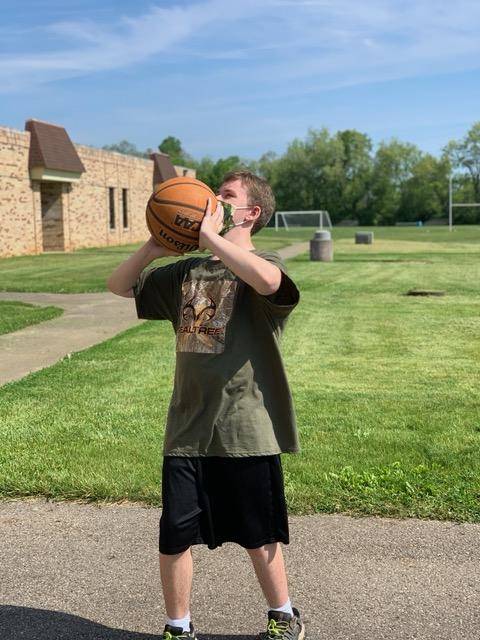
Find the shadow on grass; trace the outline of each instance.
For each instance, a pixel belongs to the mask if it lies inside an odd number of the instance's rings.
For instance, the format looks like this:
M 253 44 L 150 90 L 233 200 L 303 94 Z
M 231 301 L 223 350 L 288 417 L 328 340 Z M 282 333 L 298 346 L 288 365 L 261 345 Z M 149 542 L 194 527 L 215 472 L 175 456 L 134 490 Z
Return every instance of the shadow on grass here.
M 155 635 L 111 628 L 81 617 L 61 612 L 26 607 L 3 605 L 0 609 L 0 639 L 5 640 L 64 640 L 152 640 L 161 638 L 161 633 Z M 207 635 L 201 634 L 198 640 L 255 640 L 255 636 L 209 634 Z

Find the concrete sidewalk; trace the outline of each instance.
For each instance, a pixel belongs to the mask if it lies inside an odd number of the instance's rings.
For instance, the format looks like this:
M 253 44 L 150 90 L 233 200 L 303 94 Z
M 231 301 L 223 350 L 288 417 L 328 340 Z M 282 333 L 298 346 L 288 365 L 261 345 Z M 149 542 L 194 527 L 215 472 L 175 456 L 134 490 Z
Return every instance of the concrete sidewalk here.
M 30 373 L 52 365 L 69 353 L 82 350 L 101 342 L 140 322 L 137 318 L 134 301 L 127 298 L 122 298 L 111 293 L 72 294 L 28 293 L 0 292 L 0 300 L 15 300 L 44 306 L 52 305 L 64 308 L 64 314 L 57 318 L 11 333 L 0 336 L 0 385 L 19 379 Z
M 317 515 L 290 518 L 291 545 L 284 547 L 289 576 L 292 601 L 300 609 L 308 626 L 307 640 L 478 640 L 480 636 L 480 525 L 428 521 L 375 518 L 356 519 L 337 515 Z M 116 505 L 100 506 L 34 500 L 0 503 L 0 529 L 3 533 L 0 548 L 0 639 L 5 640 L 142 640 L 158 638 L 163 628 L 164 613 L 158 575 L 157 540 L 160 510 L 136 505 Z M 266 608 L 245 550 L 228 543 L 214 552 L 202 547 L 194 547 L 194 585 L 191 613 L 201 640 L 251 640 L 265 625 Z
M 142 321 L 137 319 L 134 301 L 107 293 L 76 294 L 32 293 L 0 292 L 0 300 L 16 300 L 32 304 L 57 306 L 64 309 L 64 314 L 60 317 L 11 333 L 0 336 L 0 385 L 19 379 L 30 373 L 52 365 L 68 354 L 82 350 L 104 341 Z M 309 250 L 309 242 L 291 245 L 278 251 L 284 260 Z

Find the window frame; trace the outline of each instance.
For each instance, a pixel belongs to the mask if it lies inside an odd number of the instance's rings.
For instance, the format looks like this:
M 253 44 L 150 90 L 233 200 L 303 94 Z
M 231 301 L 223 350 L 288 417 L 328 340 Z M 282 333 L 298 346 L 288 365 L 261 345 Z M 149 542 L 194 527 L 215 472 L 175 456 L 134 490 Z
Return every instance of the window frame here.
M 123 229 L 125 230 L 129 228 L 128 219 L 128 188 L 122 188 L 122 217 Z
M 109 187 L 109 229 L 112 231 L 116 229 L 116 222 L 115 199 L 115 187 Z

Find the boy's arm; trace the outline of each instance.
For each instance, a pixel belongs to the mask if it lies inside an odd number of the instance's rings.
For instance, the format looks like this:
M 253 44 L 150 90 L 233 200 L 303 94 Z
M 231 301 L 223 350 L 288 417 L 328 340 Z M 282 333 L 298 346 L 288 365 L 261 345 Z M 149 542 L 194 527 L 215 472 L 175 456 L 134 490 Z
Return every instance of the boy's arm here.
M 219 222 L 223 216 L 223 210 L 220 204 L 216 212 L 209 215 L 208 207 L 200 229 L 200 248 L 209 248 L 214 255 L 218 256 L 229 269 L 261 295 L 270 295 L 276 293 L 280 286 L 282 277 L 281 270 L 275 265 L 245 249 L 236 245 L 222 237 L 218 234 Z
M 133 287 L 143 270 L 147 266 L 154 260 L 158 258 L 176 254 L 159 245 L 151 238 L 143 245 L 131 256 L 117 267 L 113 272 L 107 282 L 107 288 L 113 293 L 120 296 L 130 298 L 134 297 Z

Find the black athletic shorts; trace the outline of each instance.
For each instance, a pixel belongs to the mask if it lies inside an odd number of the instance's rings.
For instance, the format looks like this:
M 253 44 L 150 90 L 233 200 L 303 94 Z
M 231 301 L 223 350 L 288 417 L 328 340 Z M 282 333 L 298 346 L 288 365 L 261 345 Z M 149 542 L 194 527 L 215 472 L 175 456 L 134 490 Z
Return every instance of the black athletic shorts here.
M 181 457 L 165 456 L 163 462 L 162 493 L 163 508 L 160 523 L 159 548 L 162 554 L 176 554 L 184 551 L 194 544 L 207 544 L 211 550 L 225 542 L 234 542 L 246 548 L 257 548 L 265 544 L 276 542 L 289 543 L 288 517 L 284 493 L 284 483 L 280 455 L 236 458 L 216 457 Z

